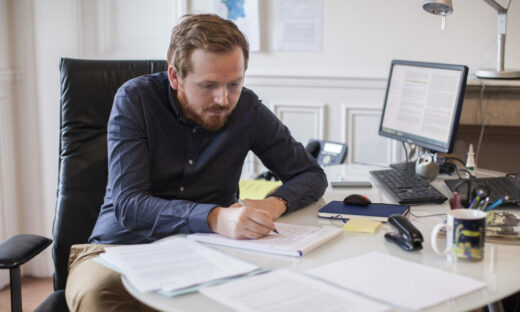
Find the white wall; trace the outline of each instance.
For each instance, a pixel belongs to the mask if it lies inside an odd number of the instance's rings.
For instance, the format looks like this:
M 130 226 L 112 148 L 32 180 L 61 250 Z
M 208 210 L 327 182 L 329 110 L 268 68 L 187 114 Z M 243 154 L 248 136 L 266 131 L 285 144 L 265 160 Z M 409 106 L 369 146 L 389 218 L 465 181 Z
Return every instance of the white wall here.
M 272 29 L 273 3 L 277 0 L 261 1 L 262 8 L 266 14 L 263 21 L 265 37 L 262 53 L 254 54 L 251 58 L 250 73 L 261 73 L 291 75 L 348 77 L 386 77 L 390 61 L 394 58 L 438 62 L 458 63 L 468 65 L 471 71 L 481 67 L 494 67 L 496 63 L 496 33 L 497 12 L 482 0 L 453 0 L 454 13 L 447 18 L 447 28 L 441 31 L 441 18 L 423 11 L 421 0 L 324 0 L 324 30 L 323 51 L 318 53 L 292 53 L 270 52 L 272 48 L 269 35 L 276 31 Z M 520 1 L 512 0 L 508 17 L 506 48 L 506 65 L 520 69 Z M 508 0 L 498 0 L 502 5 L 507 6 Z
M 473 71 L 481 67 L 494 67 L 496 56 L 496 12 L 482 0 L 453 0 L 455 13 L 447 18 L 447 29 L 442 32 L 440 18 L 422 11 L 420 0 L 324 0 L 324 20 L 323 51 L 314 53 L 272 52 L 272 33 L 273 0 L 260 0 L 262 43 L 260 52 L 252 54 L 245 85 L 253 88 L 287 123 L 295 135 L 305 141 L 311 135 L 346 142 L 350 145 L 349 162 L 388 162 L 400 157 L 399 150 L 375 133 L 390 61 L 394 58 L 465 64 Z M 15 84 L 16 96 L 9 97 L 9 107 L 14 115 L 10 138 L 16 146 L 10 160 L 15 171 L 9 174 L 17 183 L 15 211 L 24 224 L 17 226 L 20 232 L 29 231 L 50 236 L 56 195 L 59 105 L 58 57 L 119 58 L 165 58 L 170 28 L 174 25 L 178 16 L 187 9 L 203 11 L 213 2 L 205 0 L 0 0 L 0 84 L 3 76 Z M 520 0 L 513 0 L 510 7 L 506 48 L 506 67 L 520 68 Z M 50 253 L 45 253 L 46 259 L 36 263 L 28 272 L 34 274 L 51 274 Z M 299 118 L 305 118 L 310 127 L 294 123 Z M 508 0 L 501 0 L 502 5 L 507 5 Z M 7 182 L 5 176 L 0 186 Z

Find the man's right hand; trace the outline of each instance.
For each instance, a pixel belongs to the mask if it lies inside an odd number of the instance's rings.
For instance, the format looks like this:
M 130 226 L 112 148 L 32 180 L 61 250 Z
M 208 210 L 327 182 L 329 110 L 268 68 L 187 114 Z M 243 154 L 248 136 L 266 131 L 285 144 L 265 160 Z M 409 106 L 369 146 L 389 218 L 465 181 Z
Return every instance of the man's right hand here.
M 245 207 L 239 204 L 235 204 L 227 208 L 223 207 L 217 207 L 212 210 L 208 216 L 208 223 L 212 232 L 221 234 L 228 237 L 236 239 L 258 239 L 270 233 L 275 228 L 273 219 L 266 211 L 249 207 Z

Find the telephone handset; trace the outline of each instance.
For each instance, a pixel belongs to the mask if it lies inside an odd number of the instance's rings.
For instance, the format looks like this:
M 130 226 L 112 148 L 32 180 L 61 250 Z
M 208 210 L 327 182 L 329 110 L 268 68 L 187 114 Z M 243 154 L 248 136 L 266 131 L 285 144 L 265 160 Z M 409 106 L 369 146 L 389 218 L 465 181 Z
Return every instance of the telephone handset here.
M 323 140 L 310 140 L 306 148 L 312 156 L 316 158 L 318 163 L 322 166 L 326 166 L 342 164 L 345 160 L 348 152 L 348 148 L 346 144 L 342 143 Z

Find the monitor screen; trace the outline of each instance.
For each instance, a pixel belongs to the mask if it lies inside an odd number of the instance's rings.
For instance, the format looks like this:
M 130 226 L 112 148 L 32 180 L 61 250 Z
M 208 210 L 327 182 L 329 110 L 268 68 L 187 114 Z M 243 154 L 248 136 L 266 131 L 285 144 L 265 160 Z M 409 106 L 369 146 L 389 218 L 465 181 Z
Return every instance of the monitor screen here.
M 460 117 L 466 84 L 468 68 L 462 65 L 455 65 L 394 60 L 391 65 L 379 131 L 380 135 L 406 142 L 437 152 L 450 153 L 452 150 Z

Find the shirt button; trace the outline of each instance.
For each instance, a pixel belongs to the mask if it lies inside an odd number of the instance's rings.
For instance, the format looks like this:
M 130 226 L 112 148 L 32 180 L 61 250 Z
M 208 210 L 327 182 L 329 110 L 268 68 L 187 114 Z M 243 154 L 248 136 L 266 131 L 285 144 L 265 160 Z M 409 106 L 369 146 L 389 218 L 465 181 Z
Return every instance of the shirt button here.
M 190 159 L 188 162 L 191 166 L 193 164 L 193 160 Z
M 193 133 L 196 133 L 197 129 L 195 128 L 193 128 Z
M 184 191 L 184 187 L 183 186 L 179 186 L 181 187 L 179 188 L 182 193 Z

